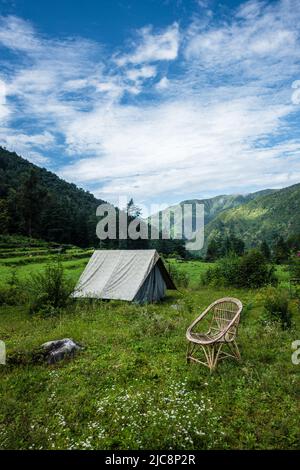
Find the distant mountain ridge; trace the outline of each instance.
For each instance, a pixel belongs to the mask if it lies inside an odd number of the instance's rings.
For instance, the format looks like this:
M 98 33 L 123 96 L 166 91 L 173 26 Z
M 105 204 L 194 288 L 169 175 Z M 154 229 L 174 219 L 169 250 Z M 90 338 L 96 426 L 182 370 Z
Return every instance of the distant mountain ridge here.
M 96 209 L 103 201 L 94 197 L 91 193 L 78 188 L 75 184 L 65 182 L 53 173 L 37 166 L 14 153 L 0 147 L 0 233 L 27 235 L 45 240 L 84 246 L 97 246 L 99 242 L 94 231 L 97 223 Z M 185 204 L 200 203 L 204 204 L 205 232 L 205 242 L 200 254 L 204 254 L 210 240 L 233 233 L 244 241 L 247 248 L 258 245 L 263 239 L 271 245 L 281 236 L 285 238 L 300 234 L 300 183 L 283 189 L 269 189 L 247 194 L 220 195 L 211 198 L 186 200 L 163 211 L 175 212 Z M 171 233 L 181 232 L 175 217 Z M 193 220 L 187 221 L 193 227 Z
M 210 198 L 185 200 L 179 203 L 181 206 L 185 204 L 191 204 L 195 203 L 204 204 L 204 208 L 205 224 L 209 223 L 212 220 L 221 212 L 241 205 L 246 203 L 262 195 L 270 194 L 278 190 L 274 189 L 267 189 L 256 192 L 245 194 L 220 195 Z M 175 205 L 170 207 L 176 207 Z
M 252 247 L 260 244 L 264 240 L 272 246 L 279 237 L 287 238 L 300 233 L 300 183 L 291 186 L 264 194 L 259 195 L 246 203 L 221 212 L 205 226 L 205 249 L 210 240 L 221 234 L 227 234 L 232 232 L 245 242 L 246 247 Z
M 281 236 L 284 238 L 300 233 L 300 184 L 295 185 L 281 189 L 268 189 L 244 195 L 238 194 L 217 196 L 213 198 L 185 200 L 162 211 L 161 214 L 167 214 L 168 211 L 176 213 L 176 210 L 185 204 L 191 204 L 196 202 L 200 204 L 204 204 L 205 236 L 204 247 L 199 254 L 205 254 L 209 240 L 233 233 L 244 241 L 247 248 L 259 245 L 263 239 L 271 245 Z M 174 236 L 181 231 L 181 227 L 177 225 L 176 217 L 171 222 L 171 232 Z M 187 219 L 187 224 L 192 222 Z
M 217 217 L 222 212 L 242 205 L 262 195 L 271 194 L 277 190 L 272 189 L 264 190 L 244 195 L 243 194 L 221 195 L 215 196 L 211 198 L 199 199 L 190 199 L 182 201 L 179 203 L 171 206 L 159 212 L 161 218 L 170 213 L 176 213 L 177 210 L 180 209 L 179 213 L 181 213 L 181 208 L 185 205 L 204 204 L 204 221 L 206 225 Z M 175 233 L 180 233 L 181 227 L 176 223 L 176 219 L 170 223 Z M 153 223 L 157 223 L 157 213 L 148 218 L 148 220 L 152 220 Z M 185 220 L 188 224 L 191 222 L 187 215 Z

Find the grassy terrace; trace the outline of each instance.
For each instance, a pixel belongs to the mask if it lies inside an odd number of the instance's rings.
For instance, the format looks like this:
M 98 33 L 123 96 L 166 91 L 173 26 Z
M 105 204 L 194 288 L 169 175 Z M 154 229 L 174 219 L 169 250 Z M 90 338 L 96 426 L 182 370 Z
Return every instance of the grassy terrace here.
M 20 357 L 17 353 L 31 350 L 48 340 L 66 337 L 71 337 L 84 345 L 84 349 L 75 359 L 52 366 L 36 364 L 26 360 L 0 367 L 0 449 L 10 449 L 127 449 L 150 448 L 204 449 L 221 448 L 248 449 L 299 448 L 299 398 L 300 394 L 299 375 L 300 367 L 291 363 L 291 342 L 300 338 L 300 318 L 295 316 L 293 329 L 285 332 L 276 326 L 263 326 L 259 320 L 262 313 L 261 292 L 257 291 L 200 287 L 200 275 L 209 265 L 196 261 L 180 263 L 173 260 L 190 278 L 190 287 L 168 295 L 164 302 L 156 305 L 138 306 L 123 302 L 75 302 L 57 317 L 30 316 L 25 306 L 0 306 L 0 339 L 5 341 L 9 357 Z M 235 296 L 241 299 L 244 305 L 238 339 L 242 357 L 241 364 L 229 360 L 220 364 L 216 372 L 210 375 L 206 368 L 196 365 L 187 365 L 185 361 L 185 330 L 191 322 L 210 302 L 226 295 Z M 41 261 L 38 254 L 35 262 L 21 264 L 13 268 L 15 257 L 0 258 L 0 284 L 8 283 L 14 269 L 22 281 L 34 272 L 42 269 L 53 255 L 49 254 Z M 67 251 L 63 263 L 67 274 L 75 283 L 83 269 L 90 255 L 78 259 Z M 282 285 L 287 286 L 288 275 L 282 266 L 278 272 Z M 28 252 L 21 258 L 28 259 Z

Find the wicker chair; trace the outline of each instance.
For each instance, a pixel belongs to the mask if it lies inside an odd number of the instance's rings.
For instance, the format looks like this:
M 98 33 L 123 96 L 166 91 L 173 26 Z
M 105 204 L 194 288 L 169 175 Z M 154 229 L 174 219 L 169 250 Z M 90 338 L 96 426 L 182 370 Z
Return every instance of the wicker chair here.
M 243 307 L 241 302 L 237 299 L 228 297 L 220 299 L 211 304 L 190 326 L 187 330 L 186 337 L 188 341 L 187 356 L 187 362 L 194 361 L 207 366 L 212 371 L 216 366 L 219 360 L 229 357 L 240 359 L 240 355 L 238 347 L 235 340 L 239 323 L 241 311 Z M 206 333 L 196 331 L 200 324 L 200 329 L 208 328 Z

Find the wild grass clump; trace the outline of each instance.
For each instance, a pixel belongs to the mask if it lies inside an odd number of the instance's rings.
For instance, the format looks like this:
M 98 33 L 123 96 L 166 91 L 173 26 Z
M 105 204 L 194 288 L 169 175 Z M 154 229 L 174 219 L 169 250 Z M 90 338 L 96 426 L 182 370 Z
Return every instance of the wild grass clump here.
M 29 299 L 29 313 L 39 313 L 48 316 L 53 315 L 57 312 L 66 307 L 69 301 L 70 294 L 73 290 L 73 284 L 65 277 L 63 266 L 59 260 L 47 265 L 43 272 L 34 273 L 28 283 Z
M 220 285 L 225 286 L 231 286 L 239 288 L 259 288 L 269 284 L 273 285 L 277 283 L 274 266 L 270 265 L 259 250 L 251 250 L 241 258 L 233 254 L 218 261 L 215 266 L 207 270 L 202 279 L 203 284 L 207 284 L 216 286 Z
M 172 279 L 177 287 L 182 287 L 186 288 L 189 286 L 190 278 L 189 280 L 189 275 L 185 272 L 179 269 L 178 268 L 174 263 L 169 263 L 169 273 Z
M 12 306 L 17 305 L 22 305 L 28 301 L 27 289 L 24 283 L 20 281 L 15 270 L 12 270 L 11 275 L 6 285 L 1 285 L 0 290 L 0 305 L 8 305 Z
M 286 329 L 291 328 L 292 324 L 293 307 L 294 307 L 293 303 L 290 300 L 288 292 L 284 289 L 280 289 L 269 286 L 269 287 L 265 289 L 261 296 L 263 301 L 263 311 L 262 320 L 264 324 L 274 323 L 278 323 L 282 329 Z
M 135 329 L 135 333 L 137 337 L 142 338 L 146 336 L 151 337 L 156 336 L 167 335 L 176 328 L 176 317 L 173 319 L 166 318 L 165 316 L 154 311 L 149 308 L 145 308 L 142 312 L 138 312 L 138 315 Z
M 294 278 L 300 279 L 300 256 L 292 256 L 289 263 L 288 267 L 291 277 Z

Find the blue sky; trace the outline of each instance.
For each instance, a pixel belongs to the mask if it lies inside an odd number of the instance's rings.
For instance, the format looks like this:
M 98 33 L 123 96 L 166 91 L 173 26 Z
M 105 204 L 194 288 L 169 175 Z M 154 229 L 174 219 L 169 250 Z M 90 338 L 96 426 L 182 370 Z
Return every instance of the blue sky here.
M 133 197 L 140 204 L 177 202 L 184 199 L 208 197 L 226 193 L 243 193 L 269 187 L 283 187 L 300 181 L 300 2 L 293 0 L 270 1 L 150 0 L 97 0 L 74 1 L 0 0 L 0 143 L 35 163 L 54 171 L 65 179 L 93 192 L 97 196 L 116 203 L 120 197 Z

